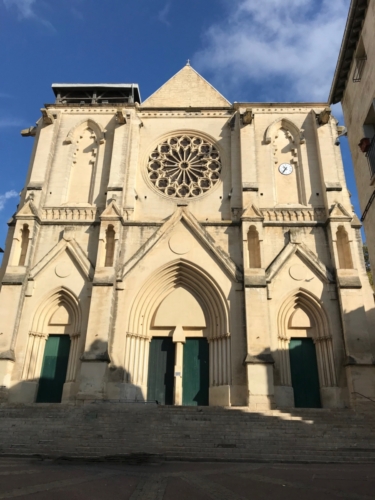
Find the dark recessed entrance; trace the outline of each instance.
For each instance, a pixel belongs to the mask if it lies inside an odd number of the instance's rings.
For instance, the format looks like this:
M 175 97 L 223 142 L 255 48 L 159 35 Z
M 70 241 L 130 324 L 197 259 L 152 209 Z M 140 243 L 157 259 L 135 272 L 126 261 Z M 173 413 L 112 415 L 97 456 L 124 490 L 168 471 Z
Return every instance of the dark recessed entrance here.
M 209 346 L 206 338 L 187 338 L 184 345 L 183 358 L 183 405 L 194 406 L 201 406 L 209 404 Z
M 173 404 L 174 392 L 174 375 L 175 353 L 175 346 L 171 337 L 164 337 L 160 338 L 154 337 L 150 344 L 148 378 L 148 389 L 147 400 L 157 400 L 160 404 L 171 405 Z
M 43 360 L 36 402 L 61 402 L 64 382 L 65 384 L 71 341 L 69 335 L 49 335 L 46 343 Z
M 295 407 L 300 408 L 321 408 L 320 393 L 320 388 L 315 347 L 312 338 L 296 338 L 290 340 L 289 348 L 291 375 L 294 393 Z

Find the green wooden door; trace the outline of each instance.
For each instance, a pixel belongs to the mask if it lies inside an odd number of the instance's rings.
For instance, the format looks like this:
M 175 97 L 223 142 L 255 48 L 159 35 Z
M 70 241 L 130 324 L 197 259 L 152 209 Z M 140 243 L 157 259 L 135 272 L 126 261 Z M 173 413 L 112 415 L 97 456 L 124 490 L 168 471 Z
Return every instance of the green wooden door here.
M 294 392 L 295 407 L 300 408 L 321 408 L 320 393 L 320 388 L 315 347 L 312 339 L 308 338 L 301 338 L 299 339 L 291 339 L 289 346 L 291 372 L 292 384 Z
M 183 405 L 194 406 L 201 406 L 208 405 L 209 401 L 209 347 L 206 338 L 187 338 L 184 345 L 183 358 Z
M 69 335 L 50 335 L 47 340 L 44 355 L 36 402 L 61 402 L 63 387 L 65 382 L 70 349 L 70 339 Z
M 148 381 L 148 391 L 147 400 L 155 400 L 162 404 L 169 405 L 173 405 L 174 379 L 175 351 L 175 347 L 173 343 L 172 338 L 168 337 L 157 338 L 153 337 L 150 346 L 149 358 Z

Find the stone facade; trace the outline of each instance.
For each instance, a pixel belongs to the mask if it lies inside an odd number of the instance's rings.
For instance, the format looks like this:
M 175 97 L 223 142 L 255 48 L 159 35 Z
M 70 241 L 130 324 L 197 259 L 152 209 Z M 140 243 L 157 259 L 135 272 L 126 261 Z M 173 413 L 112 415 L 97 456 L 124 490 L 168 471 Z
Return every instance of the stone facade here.
M 375 173 L 375 37 L 374 33 L 375 17 L 375 2 L 371 0 L 352 0 L 337 66 L 330 94 L 330 103 L 341 102 L 347 131 L 347 135 L 351 152 L 362 217 L 372 269 L 375 269 L 375 210 L 374 195 Z M 360 148 L 360 140 L 367 138 L 371 147 L 365 144 Z
M 8 401 L 30 403 L 40 399 L 42 381 L 53 355 L 46 353 L 50 338 L 70 338 L 63 375 L 62 402 L 102 399 L 131 401 L 151 399 L 163 350 L 153 341 L 167 339 L 172 347 L 172 404 L 196 404 L 200 398 L 187 402 L 188 382 L 207 369 L 207 384 L 198 381 L 208 393 L 208 405 L 247 406 L 254 410 L 299 406 L 295 395 L 311 377 L 298 379 L 299 358 L 291 354 L 291 339 L 302 345 L 310 338 L 317 372 L 319 404 L 327 408 L 355 405 L 361 394 L 374 398 L 374 305 L 363 261 L 360 223 L 351 208 L 339 149 L 335 145 L 338 124 L 322 103 L 236 103 L 232 105 L 188 65 L 143 103 L 95 104 L 58 102 L 47 106 L 38 124 L 28 177 L 18 210 L 11 221 L 2 269 L 0 359 L 1 383 Z M 206 366 L 202 366 L 203 353 L 190 360 L 191 339 L 202 339 L 199 349 L 207 347 Z

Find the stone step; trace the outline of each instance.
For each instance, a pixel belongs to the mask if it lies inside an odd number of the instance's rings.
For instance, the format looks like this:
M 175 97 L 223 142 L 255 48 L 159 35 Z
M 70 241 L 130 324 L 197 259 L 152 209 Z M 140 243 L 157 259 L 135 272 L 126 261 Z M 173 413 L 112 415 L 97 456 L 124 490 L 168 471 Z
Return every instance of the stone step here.
M 230 408 L 163 407 L 153 405 L 96 403 L 78 406 L 65 406 L 57 404 L 0 406 L 0 454 L 21 455 L 39 454 L 52 456 L 97 457 L 108 455 L 121 455 L 137 452 L 153 453 L 170 460 L 208 460 L 253 461 L 366 463 L 375 461 L 375 420 L 372 415 L 357 413 L 351 410 L 309 410 L 271 411 L 254 414 L 243 408 Z

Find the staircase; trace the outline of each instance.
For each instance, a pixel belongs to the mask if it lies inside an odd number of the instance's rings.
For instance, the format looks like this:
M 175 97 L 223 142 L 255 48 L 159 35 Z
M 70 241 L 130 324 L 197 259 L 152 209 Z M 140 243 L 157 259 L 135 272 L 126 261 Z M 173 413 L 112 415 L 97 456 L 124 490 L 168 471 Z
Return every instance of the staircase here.
M 356 413 L 352 410 L 294 409 L 289 411 L 273 410 L 260 413 L 250 412 L 245 408 L 189 407 L 159 406 L 152 404 L 134 404 L 102 402 L 75 406 L 59 404 L 0 405 L 0 455 L 32 455 L 37 454 L 55 457 L 81 457 L 90 458 L 134 454 L 155 454 L 162 459 L 173 460 L 282 462 L 321 462 L 362 463 L 375 462 L 375 414 Z

